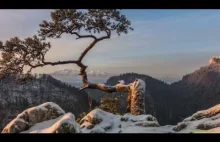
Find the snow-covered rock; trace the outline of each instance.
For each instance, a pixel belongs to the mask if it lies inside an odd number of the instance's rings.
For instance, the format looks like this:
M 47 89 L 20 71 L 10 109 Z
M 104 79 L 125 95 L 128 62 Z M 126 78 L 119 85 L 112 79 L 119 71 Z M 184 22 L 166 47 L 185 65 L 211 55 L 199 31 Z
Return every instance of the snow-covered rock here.
M 81 120 L 79 125 L 75 120 L 75 116 L 71 113 L 66 113 L 57 105 L 51 102 L 49 102 L 26 110 L 20 114 L 6 126 L 2 133 L 220 133 L 220 104 L 206 110 L 199 111 L 189 117 L 185 119 L 181 122 L 174 126 L 170 125 L 160 126 L 156 118 L 151 115 L 133 115 L 129 113 L 122 116 L 120 115 L 115 115 L 111 113 L 104 111 L 100 109 L 95 109 L 89 113 Z
M 20 132 L 23 133 L 79 133 L 81 132 L 79 124 L 75 122 L 75 117 L 72 113 L 68 113 L 63 115 L 55 119 L 53 119 L 46 121 L 41 122 L 36 124 L 30 128 L 26 131 Z
M 65 114 L 65 111 L 56 104 L 52 102 L 48 102 L 38 106 L 30 108 L 24 111 L 20 114 L 14 119 L 3 129 L 2 133 L 18 133 L 27 130 L 34 125 L 41 122 L 57 118 L 58 117 Z
M 182 133 L 198 133 L 202 132 L 209 133 L 220 133 L 220 104 L 217 105 L 206 110 L 202 110 L 195 113 L 191 116 L 183 120 L 184 121 L 177 124 L 177 125 L 173 127 L 173 130 Z
M 148 129 L 154 129 L 154 127 L 158 127 L 160 126 L 158 123 L 156 118 L 150 115 L 140 115 L 136 116 L 129 114 L 128 113 L 123 116 L 117 115 L 115 115 L 111 113 L 106 112 L 100 109 L 96 109 L 92 111 L 87 115 L 80 121 L 82 133 L 136 133 L 136 132 L 140 133 L 140 131 L 136 131 L 132 129 L 140 129 L 142 132 L 143 133 L 146 131 L 151 131 Z
M 194 114 L 191 116 L 185 119 L 181 122 L 174 126 L 170 125 L 162 126 L 160 126 L 156 118 L 151 115 L 139 115 L 135 116 L 128 113 L 123 116 L 117 115 L 112 114 L 99 109 L 96 109 L 92 111 L 80 121 L 82 133 L 220 133 L 220 104 L 205 110 L 199 111 Z

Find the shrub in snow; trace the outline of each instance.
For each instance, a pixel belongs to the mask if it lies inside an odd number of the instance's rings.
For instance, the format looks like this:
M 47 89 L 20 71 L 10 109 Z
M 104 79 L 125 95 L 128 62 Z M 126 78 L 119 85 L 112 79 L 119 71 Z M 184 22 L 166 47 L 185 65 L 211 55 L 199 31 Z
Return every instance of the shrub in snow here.
M 122 98 L 121 96 L 111 97 L 108 95 L 106 95 L 102 97 L 100 102 L 100 106 L 96 107 L 97 108 L 101 109 L 108 112 L 115 114 L 121 114 L 121 111 L 120 110 L 122 106 Z

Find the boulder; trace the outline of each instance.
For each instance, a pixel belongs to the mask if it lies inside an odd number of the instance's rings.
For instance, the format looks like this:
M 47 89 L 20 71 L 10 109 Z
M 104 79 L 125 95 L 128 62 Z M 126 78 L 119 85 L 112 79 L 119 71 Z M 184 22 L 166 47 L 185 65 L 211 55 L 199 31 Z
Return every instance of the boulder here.
M 195 113 L 191 116 L 183 120 L 183 122 L 179 123 L 175 126 L 173 128 L 174 131 L 182 133 L 184 132 L 185 133 L 190 132 L 194 133 L 207 132 L 207 133 L 219 131 L 218 127 L 220 127 L 220 104 L 217 105 L 206 110 L 202 110 Z
M 126 114 L 122 116 L 120 115 L 115 115 L 111 113 L 106 112 L 100 109 L 95 109 L 88 114 L 80 121 L 82 133 L 120 133 L 127 132 L 126 130 L 134 128 L 138 129 L 139 128 L 144 128 L 142 129 L 149 128 L 158 127 L 160 126 L 156 118 L 150 115 L 133 115 L 129 113 Z
M 79 133 L 81 132 L 79 124 L 75 122 L 75 116 L 71 113 L 67 113 L 63 115 L 58 117 L 58 118 L 42 122 L 36 124 L 30 128 L 26 131 L 20 132 L 23 133 Z
M 28 130 L 29 128 L 38 123 L 49 120 L 54 119 L 60 116 L 65 114 L 65 111 L 56 104 L 52 102 L 47 102 L 45 103 L 35 107 L 30 108 L 24 111 L 20 114 L 14 119 L 3 129 L 2 133 L 17 133 Z

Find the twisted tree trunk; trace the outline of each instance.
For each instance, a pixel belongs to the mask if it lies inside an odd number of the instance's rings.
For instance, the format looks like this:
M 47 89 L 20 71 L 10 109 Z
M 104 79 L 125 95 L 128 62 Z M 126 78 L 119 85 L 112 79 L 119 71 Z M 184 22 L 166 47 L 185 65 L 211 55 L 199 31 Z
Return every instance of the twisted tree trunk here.
M 93 89 L 97 89 L 101 90 L 105 92 L 111 93 L 116 92 L 126 92 L 128 93 L 127 104 L 128 102 L 127 108 L 127 112 L 132 114 L 133 115 L 138 115 L 145 114 L 145 83 L 144 81 L 140 79 L 136 79 L 134 82 L 127 85 L 124 85 L 124 81 L 121 81 L 121 83 L 117 84 L 114 86 L 108 86 L 104 84 L 91 84 L 89 83 L 85 86 L 87 87 L 82 88 L 81 90 L 88 88 Z
M 142 80 L 139 79 L 135 81 L 132 84 L 131 88 L 131 92 L 129 93 L 131 101 L 130 102 L 130 113 L 134 115 L 140 115 L 145 114 L 145 82 Z

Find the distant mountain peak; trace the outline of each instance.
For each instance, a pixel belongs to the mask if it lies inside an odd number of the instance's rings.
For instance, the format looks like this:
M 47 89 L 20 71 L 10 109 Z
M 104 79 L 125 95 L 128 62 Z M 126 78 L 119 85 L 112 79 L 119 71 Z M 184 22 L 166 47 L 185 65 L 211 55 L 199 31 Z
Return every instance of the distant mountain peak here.
M 210 66 L 211 64 L 220 65 L 220 56 L 213 56 L 209 61 Z
M 65 69 L 57 71 L 56 71 L 50 74 L 52 75 L 67 76 L 78 76 L 80 72 L 80 70 L 78 69 Z M 106 72 L 102 72 L 98 70 L 88 70 L 87 73 L 88 76 L 96 77 L 100 77 L 111 76 L 112 74 Z
M 206 66 L 201 67 L 197 70 L 184 76 L 183 76 L 182 80 L 190 84 L 194 84 L 198 85 L 199 84 L 207 86 L 213 84 L 219 84 L 220 82 L 220 57 L 215 56 L 210 59 L 210 64 Z

